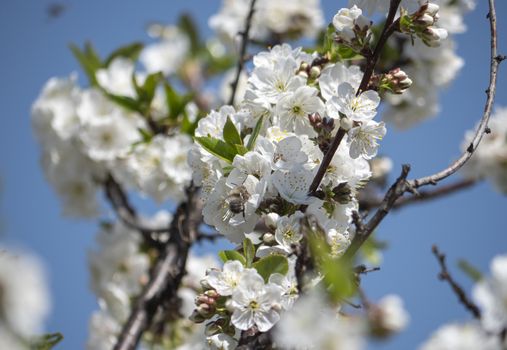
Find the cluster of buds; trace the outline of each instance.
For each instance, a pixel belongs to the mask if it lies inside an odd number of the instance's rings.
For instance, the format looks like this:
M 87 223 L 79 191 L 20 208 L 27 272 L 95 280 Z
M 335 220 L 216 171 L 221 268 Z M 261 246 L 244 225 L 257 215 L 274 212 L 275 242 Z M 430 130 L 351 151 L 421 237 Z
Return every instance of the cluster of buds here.
M 406 90 L 412 85 L 412 81 L 404 71 L 399 68 L 396 68 L 381 76 L 379 86 L 379 91 L 387 90 L 395 94 L 402 94 Z
M 198 295 L 195 300 L 196 308 L 190 317 L 191 320 L 196 323 L 201 323 L 208 319 L 215 314 L 217 301 L 220 296 L 214 289 L 210 289 Z
M 402 13 L 400 21 L 400 31 L 406 33 L 418 36 L 428 47 L 436 47 L 440 46 L 440 43 L 447 38 L 448 34 L 446 30 L 435 26 L 438 20 L 439 16 L 438 14 L 439 6 L 435 4 L 427 2 L 420 7 L 416 12 L 412 14 Z
M 335 126 L 334 123 L 334 119 L 326 117 L 322 117 L 317 113 L 313 113 L 308 116 L 310 123 L 318 135 L 317 138 L 317 142 L 321 150 L 325 153 L 330 145 L 332 138 L 332 132 Z
M 315 80 L 316 79 L 320 76 L 322 69 L 322 67 L 328 63 L 329 59 L 327 57 L 321 56 L 323 57 L 318 57 L 313 60 L 310 64 L 306 62 L 302 62 L 300 66 L 297 74 L 307 79 Z
M 366 17 L 362 15 L 362 10 L 355 5 L 352 8 L 341 8 L 333 18 L 333 26 L 335 27 L 337 34 L 335 41 L 340 44 L 343 44 L 350 47 L 357 52 L 361 52 L 368 44 L 371 38 L 371 33 L 370 29 L 373 22 Z

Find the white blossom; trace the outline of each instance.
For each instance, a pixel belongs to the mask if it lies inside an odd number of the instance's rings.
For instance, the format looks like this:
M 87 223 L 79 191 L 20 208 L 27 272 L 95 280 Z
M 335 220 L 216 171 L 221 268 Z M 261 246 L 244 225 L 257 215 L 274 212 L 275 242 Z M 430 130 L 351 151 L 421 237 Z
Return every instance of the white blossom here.
M 356 96 L 356 89 L 346 82 L 338 86 L 337 96 L 332 97 L 326 104 L 328 115 L 336 120 L 340 118 L 339 112 L 353 120 L 360 122 L 370 120 L 376 115 L 376 109 L 380 102 L 380 97 L 376 91 L 370 90 L 365 91 Z
M 231 320 L 235 327 L 241 330 L 246 330 L 256 325 L 260 332 L 265 332 L 272 328 L 280 318 L 278 311 L 281 295 L 281 291 L 279 287 L 273 284 L 265 284 L 263 279 L 254 269 L 248 269 L 244 271 L 237 287 L 232 294 L 231 306 L 234 310 Z
M 358 126 L 352 128 L 349 132 L 347 140 L 350 144 L 349 155 L 355 159 L 361 156 L 366 159 L 370 159 L 376 156 L 378 147 L 377 141 L 382 139 L 387 131 L 383 122 L 378 123 L 372 120 L 369 120 L 362 123 Z

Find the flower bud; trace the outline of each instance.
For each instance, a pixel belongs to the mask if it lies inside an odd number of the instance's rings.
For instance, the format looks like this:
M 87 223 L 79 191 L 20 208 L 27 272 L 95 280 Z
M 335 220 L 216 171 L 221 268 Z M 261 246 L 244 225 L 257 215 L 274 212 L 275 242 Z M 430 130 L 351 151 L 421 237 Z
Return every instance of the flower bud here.
M 350 130 L 353 126 L 353 124 L 352 120 L 347 117 L 344 117 L 340 119 L 340 127 L 346 131 Z
M 404 71 L 399 68 L 395 68 L 383 76 L 381 80 L 381 87 L 390 91 L 395 94 L 401 94 L 412 85 L 412 81 Z
M 321 72 L 321 69 L 317 66 L 312 66 L 310 70 L 310 77 L 314 79 L 319 77 Z
M 268 244 L 266 245 L 271 245 L 276 242 L 275 237 L 274 235 L 270 233 L 267 233 L 263 235 L 262 240 L 263 238 L 263 243 Z
M 279 220 L 279 216 L 277 213 L 271 212 L 265 216 L 265 224 L 271 229 L 276 229 L 278 220 Z
M 445 28 L 427 27 L 420 35 L 420 36 L 423 41 L 427 46 L 432 47 L 436 47 L 440 46 L 441 42 L 447 38 L 448 34 L 447 30 L 443 29 Z

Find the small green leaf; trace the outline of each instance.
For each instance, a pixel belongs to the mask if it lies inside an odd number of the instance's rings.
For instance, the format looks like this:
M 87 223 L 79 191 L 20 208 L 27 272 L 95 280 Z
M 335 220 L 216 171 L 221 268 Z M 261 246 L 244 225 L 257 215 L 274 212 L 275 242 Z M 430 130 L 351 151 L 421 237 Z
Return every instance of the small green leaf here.
M 104 63 L 106 67 L 110 65 L 114 59 L 121 57 L 129 59 L 133 61 L 136 61 L 138 57 L 144 46 L 141 42 L 135 42 L 122 47 L 121 47 L 111 53 L 106 59 Z
M 244 255 L 246 259 L 246 265 L 247 267 L 251 267 L 254 259 L 256 251 L 254 246 L 251 240 L 247 238 L 245 238 L 243 242 L 243 249 Z
M 202 147 L 210 153 L 216 156 L 229 163 L 233 163 L 232 162 L 237 153 L 237 150 L 232 146 L 228 144 L 221 140 L 215 138 L 209 137 L 194 137 L 195 141 L 199 143 Z
M 246 147 L 248 150 L 252 150 L 255 145 L 256 140 L 259 134 L 262 127 L 264 117 L 260 117 L 255 126 L 249 139 Z
M 279 255 L 270 255 L 264 257 L 256 262 L 252 264 L 252 267 L 256 269 L 259 274 L 264 278 L 265 282 L 268 282 L 270 276 L 275 273 L 279 273 L 285 275 L 288 271 L 288 263 L 287 259 L 283 256 Z
M 235 260 L 240 262 L 244 265 L 246 265 L 246 258 L 237 251 L 233 250 L 223 250 L 225 251 L 220 251 L 218 254 L 219 257 L 224 263 L 231 260 Z
M 113 95 L 115 94 L 106 93 L 109 99 L 113 100 L 112 101 L 128 110 L 138 112 L 142 114 L 144 112 L 142 107 L 139 102 L 137 100 L 127 96 Z
M 138 128 L 138 130 L 140 133 L 143 139 L 143 142 L 147 143 L 151 141 L 153 137 L 153 134 L 148 130 L 140 128 Z
M 95 75 L 96 71 L 103 67 L 96 53 L 92 47 L 91 44 L 87 43 L 84 50 L 82 51 L 75 44 L 70 44 L 70 49 L 77 60 L 81 66 L 84 72 L 88 78 L 91 85 L 96 87 L 98 84 Z
M 363 56 L 354 51 L 352 48 L 345 46 L 341 45 L 337 47 L 336 51 L 341 60 L 354 60 L 363 58 Z
M 241 145 L 234 145 L 234 149 L 235 148 L 237 154 L 242 155 L 246 154 L 248 151 L 248 150 L 245 146 Z
M 64 338 L 62 334 L 60 333 L 54 333 L 50 334 L 46 334 L 35 339 L 31 341 L 30 348 L 32 350 L 49 350 L 51 349 L 60 342 Z
M 478 282 L 483 279 L 483 276 L 481 272 L 469 262 L 463 259 L 462 259 L 458 261 L 458 266 L 472 281 L 477 282 Z
M 142 86 L 139 86 L 135 77 L 135 72 L 132 78 L 133 84 L 135 88 L 140 106 L 147 112 L 143 114 L 148 114 L 152 101 L 155 95 L 156 87 L 158 86 L 159 82 L 163 80 L 163 75 L 160 73 L 154 73 L 147 76 Z
M 356 289 L 352 279 L 351 267 L 343 260 L 332 258 L 328 255 L 321 261 L 321 272 L 324 277 L 324 282 L 330 297 L 335 301 L 339 301 L 350 297 L 354 294 Z
M 223 129 L 223 138 L 228 144 L 233 145 L 243 145 L 243 142 L 239 133 L 234 124 L 228 116 Z

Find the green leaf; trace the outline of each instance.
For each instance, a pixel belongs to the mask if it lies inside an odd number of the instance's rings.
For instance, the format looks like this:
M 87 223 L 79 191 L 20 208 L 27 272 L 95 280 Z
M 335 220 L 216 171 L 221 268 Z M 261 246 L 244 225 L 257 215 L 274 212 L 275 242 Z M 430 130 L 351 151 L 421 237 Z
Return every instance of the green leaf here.
M 195 55 L 199 52 L 200 46 L 200 41 L 198 29 L 196 25 L 192 19 L 189 14 L 184 14 L 180 16 L 178 23 L 179 28 L 189 37 L 191 53 Z
M 251 240 L 247 238 L 245 238 L 243 242 L 243 249 L 244 255 L 246 259 L 246 265 L 247 267 L 251 267 L 254 259 L 255 257 L 256 250 Z
M 121 57 L 129 59 L 133 61 L 136 61 L 138 57 L 144 46 L 141 42 L 135 42 L 134 43 L 123 46 L 117 49 L 110 54 L 105 60 L 104 64 L 107 68 L 111 64 L 114 59 Z
M 190 136 L 194 136 L 195 130 L 197 128 L 198 124 L 198 119 L 192 122 L 188 117 L 187 113 L 183 113 L 183 118 L 181 122 L 180 131 Z
M 268 282 L 270 276 L 275 273 L 279 273 L 285 275 L 288 271 L 288 263 L 287 259 L 283 256 L 279 255 L 270 255 L 264 257 L 256 262 L 252 264 L 252 267 L 256 269 L 259 274 L 264 278 L 265 282 Z
M 148 109 L 151 105 L 151 103 L 155 95 L 156 87 L 158 86 L 159 82 L 163 80 L 163 75 L 160 73 L 154 73 L 147 76 L 144 83 L 142 87 L 135 88 L 138 95 L 138 99 L 143 102 Z
M 54 333 L 50 334 L 46 334 L 35 339 L 31 341 L 30 348 L 32 350 L 49 350 L 51 349 L 60 342 L 64 338 L 62 334 L 60 333 Z
M 248 151 L 248 149 L 246 147 L 242 145 L 236 145 L 238 144 L 234 145 L 234 147 L 236 151 L 237 154 L 242 155 L 246 154 Z
M 226 262 L 231 260 L 235 260 L 240 262 L 244 265 L 246 265 L 246 258 L 237 251 L 233 250 L 223 250 L 218 253 L 219 258 L 225 263 Z
M 335 301 L 339 301 L 351 297 L 355 292 L 356 288 L 353 282 L 351 270 L 350 266 L 343 260 L 333 258 L 329 256 L 324 257 L 321 263 L 321 272 L 324 277 L 324 283 L 331 299 Z
M 255 126 L 249 139 L 246 147 L 248 150 L 252 150 L 255 145 L 256 140 L 261 130 L 263 122 L 264 117 L 260 117 Z
M 88 78 L 91 85 L 96 87 L 98 84 L 95 75 L 96 71 L 103 68 L 100 59 L 91 45 L 92 44 L 87 43 L 83 51 L 73 44 L 69 45 L 70 49 L 77 60 L 81 66 L 84 72 Z
M 337 53 L 341 60 L 352 60 L 359 59 L 363 58 L 363 56 L 359 54 L 351 48 L 343 45 L 339 45 L 336 50 Z
M 139 102 L 137 100 L 127 96 L 113 95 L 115 94 L 106 93 L 109 99 L 110 99 L 117 104 L 126 109 L 129 110 L 141 113 L 141 114 L 144 112 L 142 107 Z
M 481 272 L 469 262 L 463 259 L 462 259 L 458 261 L 458 266 L 472 281 L 477 282 L 478 282 L 483 279 L 483 276 Z
M 239 133 L 234 124 L 228 116 L 225 124 L 223 130 L 223 138 L 228 144 L 233 145 L 243 145 L 243 142 Z
M 166 102 L 169 112 L 169 119 L 176 120 L 180 115 L 184 113 L 186 105 L 193 99 L 193 94 L 187 94 L 182 96 L 175 91 L 169 83 L 165 80 L 164 86 L 166 98 Z
M 229 163 L 233 163 L 232 162 L 237 153 L 236 149 L 234 147 L 223 141 L 215 138 L 209 137 L 194 137 L 195 141 L 199 143 L 202 147 L 210 153 L 216 156 Z

